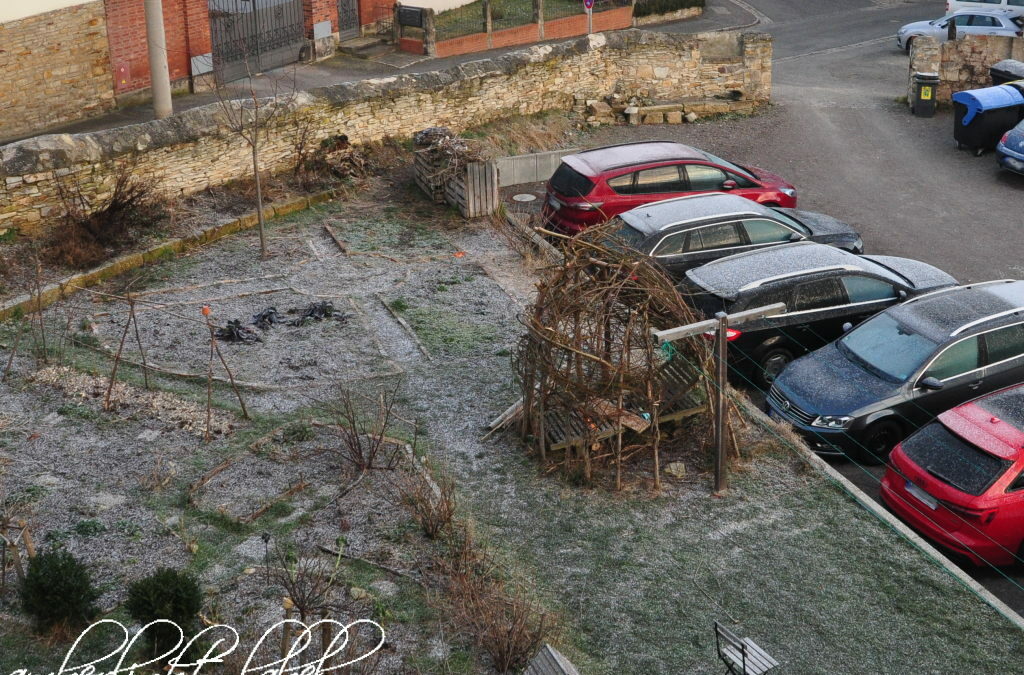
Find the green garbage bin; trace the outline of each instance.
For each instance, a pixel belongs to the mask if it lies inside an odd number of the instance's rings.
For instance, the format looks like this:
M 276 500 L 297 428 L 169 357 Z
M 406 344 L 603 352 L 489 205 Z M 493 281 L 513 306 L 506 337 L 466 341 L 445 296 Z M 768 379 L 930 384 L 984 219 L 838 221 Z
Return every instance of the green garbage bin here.
M 923 117 L 933 117 L 936 109 L 935 99 L 939 81 L 938 73 L 929 73 L 915 72 L 913 78 L 914 85 L 913 90 L 913 99 L 911 103 L 911 111 L 913 115 Z

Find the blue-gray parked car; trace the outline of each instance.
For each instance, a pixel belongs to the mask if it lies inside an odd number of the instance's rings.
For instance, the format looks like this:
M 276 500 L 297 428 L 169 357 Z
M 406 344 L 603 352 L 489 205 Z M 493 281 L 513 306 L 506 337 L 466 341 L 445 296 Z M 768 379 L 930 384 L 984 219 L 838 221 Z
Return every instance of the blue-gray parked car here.
M 998 164 L 1004 169 L 1024 175 L 1024 122 L 1022 122 L 1002 136 L 996 148 Z
M 957 37 L 968 35 L 996 35 L 1012 37 L 1024 37 L 1024 19 L 1006 10 L 960 10 L 931 21 L 920 21 L 904 25 L 897 31 L 897 46 L 909 52 L 914 38 L 925 36 L 933 37 L 942 42 L 948 40 L 948 25 L 951 20 L 957 25 Z

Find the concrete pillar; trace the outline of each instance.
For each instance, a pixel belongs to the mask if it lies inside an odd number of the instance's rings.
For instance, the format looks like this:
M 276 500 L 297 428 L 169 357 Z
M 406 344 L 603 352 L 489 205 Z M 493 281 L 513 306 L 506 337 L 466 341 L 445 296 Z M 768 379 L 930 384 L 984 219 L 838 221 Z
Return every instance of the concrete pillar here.
M 157 119 L 164 119 L 173 113 L 169 75 L 166 41 L 163 16 L 162 0 L 144 0 L 144 6 L 146 21 L 149 62 L 154 111 Z

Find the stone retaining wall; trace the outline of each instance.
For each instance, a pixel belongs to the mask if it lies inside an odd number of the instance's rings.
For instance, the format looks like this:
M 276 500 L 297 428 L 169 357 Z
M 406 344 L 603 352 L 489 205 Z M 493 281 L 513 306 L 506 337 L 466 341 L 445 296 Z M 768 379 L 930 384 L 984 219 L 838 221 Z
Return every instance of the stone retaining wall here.
M 971 35 L 958 40 L 941 43 L 934 38 L 916 38 L 912 44 L 908 83 L 908 101 L 913 99 L 913 73 L 918 72 L 939 73 L 940 81 L 936 95 L 936 101 L 951 102 L 952 93 L 991 86 L 990 67 L 1001 60 L 1012 59 L 1024 61 L 1024 38 L 1014 38 L 999 36 L 983 36 Z
M 269 125 L 267 138 L 261 146 L 264 170 L 285 170 L 293 166 L 298 130 L 308 124 L 315 140 L 343 132 L 356 144 L 392 137 L 404 138 L 427 126 L 446 125 L 457 131 L 504 117 L 557 109 L 569 111 L 579 99 L 598 99 L 613 93 L 668 101 L 723 96 L 732 91 L 740 91 L 743 100 L 759 104 L 768 102 L 771 90 L 771 37 L 756 33 L 708 38 L 630 30 L 528 48 L 492 59 L 467 63 L 445 71 L 405 75 L 333 85 L 297 95 Z M 62 211 L 56 180 L 75 181 L 89 197 L 109 192 L 113 164 L 135 157 L 137 172 L 153 177 L 167 196 L 186 194 L 249 175 L 251 168 L 248 145 L 222 125 L 221 106 L 215 104 L 179 113 L 167 119 L 79 135 L 47 135 L 0 147 L 0 230 L 14 226 L 23 234 L 36 235 L 58 222 Z M 731 43 L 736 49 L 729 59 L 723 50 Z M 701 51 L 707 46 L 716 56 L 706 58 Z
M 109 63 L 109 50 L 103 2 L 93 1 L 0 24 L 0 139 L 14 137 L 83 117 L 100 113 L 114 107 L 114 95 Z

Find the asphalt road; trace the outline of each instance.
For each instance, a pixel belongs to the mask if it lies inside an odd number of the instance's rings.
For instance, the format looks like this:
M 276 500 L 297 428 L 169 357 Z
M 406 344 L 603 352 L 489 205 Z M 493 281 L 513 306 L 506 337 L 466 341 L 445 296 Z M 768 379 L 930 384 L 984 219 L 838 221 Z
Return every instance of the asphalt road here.
M 895 47 L 894 32 L 902 23 L 942 15 L 945 3 L 935 0 L 901 3 L 854 0 L 746 0 L 772 22 L 757 27 L 775 36 L 774 101 L 778 106 L 767 138 L 749 139 L 750 151 L 800 188 L 800 207 L 823 211 L 854 224 L 862 231 L 869 252 L 922 259 L 947 271 L 963 282 L 1002 278 L 1024 278 L 1020 232 L 1024 224 L 1024 178 L 997 170 L 992 154 L 978 158 L 954 148 L 951 112 L 942 111 L 932 119 L 915 118 L 895 99 L 906 94 L 908 58 Z M 1020 568 L 1000 571 L 964 564 L 965 570 L 1018 612 L 1024 612 L 1024 573 Z M 882 470 L 836 460 L 836 468 L 868 494 L 877 497 Z

